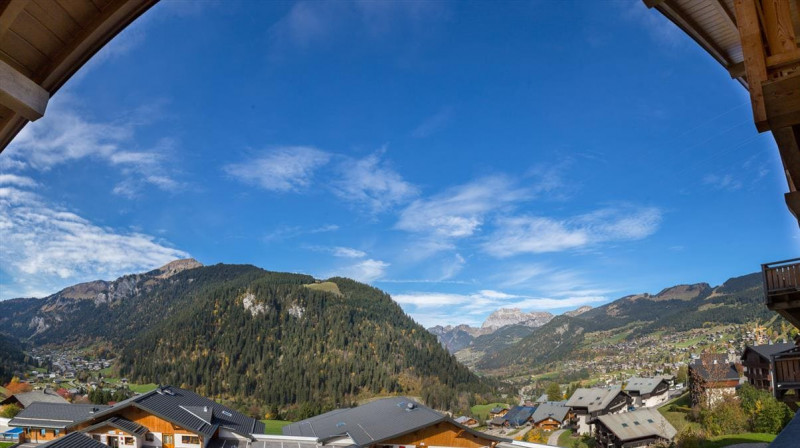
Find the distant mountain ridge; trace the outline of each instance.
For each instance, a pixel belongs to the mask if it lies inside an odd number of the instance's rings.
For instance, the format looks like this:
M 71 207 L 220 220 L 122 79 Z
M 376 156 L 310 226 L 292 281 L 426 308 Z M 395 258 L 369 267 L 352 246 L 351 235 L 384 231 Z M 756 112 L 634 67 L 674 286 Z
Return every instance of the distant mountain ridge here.
M 626 338 L 630 338 L 653 333 L 657 331 L 679 332 L 702 327 L 709 324 L 742 324 L 757 321 L 765 321 L 776 316 L 763 305 L 761 273 L 755 273 L 729 279 L 721 285 L 713 288 L 706 283 L 676 286 L 664 289 L 656 295 L 640 294 L 626 296 L 602 306 L 576 314 L 565 313 L 533 331 L 515 344 L 496 350 L 486 352 L 473 366 L 480 371 L 490 372 L 522 366 L 541 365 L 576 357 L 581 349 L 586 333 L 598 331 L 622 332 L 624 328 L 631 332 Z
M 225 265 L 203 266 L 194 260 L 180 260 L 146 273 L 126 275 L 113 281 L 95 281 L 72 286 L 42 299 L 13 299 L 0 302 L 0 328 L 9 335 L 12 345 L 48 345 L 83 347 L 98 343 L 108 346 L 117 354 L 119 373 L 137 383 L 178 384 L 204 395 L 224 398 L 244 408 L 251 406 L 276 406 L 303 411 L 297 417 L 318 413 L 342 404 L 379 394 L 403 393 L 418 396 L 434 408 L 467 411 L 458 407 L 477 394 L 493 394 L 493 388 L 455 360 L 425 329 L 408 317 L 388 295 L 377 289 L 345 278 L 330 278 L 331 291 L 321 290 L 313 276 L 271 272 L 249 265 Z

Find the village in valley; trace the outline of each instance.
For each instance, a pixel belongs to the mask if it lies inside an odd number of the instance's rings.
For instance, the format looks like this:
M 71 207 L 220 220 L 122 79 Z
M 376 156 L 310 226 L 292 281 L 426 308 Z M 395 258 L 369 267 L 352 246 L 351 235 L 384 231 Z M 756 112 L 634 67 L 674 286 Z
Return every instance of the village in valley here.
M 561 384 L 556 380 L 550 381 L 547 388 L 535 398 L 521 394 L 516 405 L 497 403 L 474 406 L 472 415 L 454 415 L 427 407 L 416 399 L 404 397 L 377 398 L 355 407 L 337 410 L 294 423 L 261 420 L 175 386 L 129 384 L 127 380 L 112 377 L 114 358 L 96 358 L 76 351 L 55 349 L 31 351 L 29 358 L 41 367 L 22 373 L 7 386 L 8 395 L 0 403 L 2 439 L 31 448 L 41 444 L 75 439 L 74 433 L 87 433 L 95 440 L 79 439 L 82 448 L 182 448 L 209 447 L 271 448 L 288 445 L 305 448 L 348 446 L 379 448 L 402 446 L 452 446 L 452 439 L 464 439 L 465 445 L 506 448 L 544 446 L 615 448 L 651 445 L 660 447 L 691 436 L 693 428 L 714 432 L 701 415 L 711 415 L 734 404 L 744 406 L 749 394 L 759 394 L 759 400 L 774 400 L 780 407 L 768 407 L 766 413 L 785 407 L 775 399 L 796 397 L 797 390 L 774 381 L 783 355 L 794 360 L 795 343 L 780 342 L 745 346 L 738 354 L 704 352 L 690 355 L 690 362 L 653 370 L 660 374 L 618 378 L 587 387 L 582 384 Z M 700 339 L 728 337 L 728 333 L 716 330 Z M 686 367 L 678 376 L 662 373 L 674 367 Z M 778 425 L 791 416 L 787 407 Z M 747 338 L 760 337 L 751 333 L 744 333 Z

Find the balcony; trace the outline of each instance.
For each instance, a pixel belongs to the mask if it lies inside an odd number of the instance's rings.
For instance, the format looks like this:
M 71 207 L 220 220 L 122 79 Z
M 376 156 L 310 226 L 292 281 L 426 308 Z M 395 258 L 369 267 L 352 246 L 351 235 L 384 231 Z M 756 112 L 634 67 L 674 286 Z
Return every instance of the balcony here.
M 800 328 L 800 258 L 796 258 L 762 265 L 762 271 L 766 304 L 769 309 L 778 313 L 798 328 Z

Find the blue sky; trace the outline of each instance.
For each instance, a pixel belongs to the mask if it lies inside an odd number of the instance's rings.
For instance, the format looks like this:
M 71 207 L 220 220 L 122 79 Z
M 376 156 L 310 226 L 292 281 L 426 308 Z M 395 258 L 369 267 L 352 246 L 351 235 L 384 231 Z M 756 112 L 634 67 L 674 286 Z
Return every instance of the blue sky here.
M 560 312 L 586 304 L 595 306 L 630 293 L 653 292 L 674 284 L 706 281 L 712 284 L 760 269 L 758 264 L 796 256 L 799 228 L 782 201 L 786 183 L 772 136 L 755 132 L 747 94 L 708 54 L 666 20 L 637 1 L 603 2 L 269 2 L 181 3 L 163 1 L 115 39 L 52 99 L 44 118 L 28 126 L 0 156 L 0 297 L 43 296 L 77 282 L 147 270 L 189 255 L 204 263 L 249 263 L 271 270 L 309 273 L 321 279 L 340 274 L 365 281 L 390 292 L 409 314 L 425 325 L 478 323 L 499 306 Z

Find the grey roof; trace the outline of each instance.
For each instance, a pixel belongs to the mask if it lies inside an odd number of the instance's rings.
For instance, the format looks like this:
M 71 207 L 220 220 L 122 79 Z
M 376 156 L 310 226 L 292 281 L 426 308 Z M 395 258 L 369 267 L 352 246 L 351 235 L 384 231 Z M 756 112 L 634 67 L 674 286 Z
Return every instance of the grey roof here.
M 540 404 L 536 409 L 532 417 L 532 422 L 537 423 L 543 421 L 549 418 L 562 422 L 564 421 L 571 408 L 563 402 L 546 402 Z
M 772 355 L 793 349 L 797 346 L 793 343 L 779 343 L 775 344 L 768 344 L 764 345 L 748 346 L 745 348 L 745 352 L 749 349 L 754 351 L 764 358 L 770 360 Z M 742 360 L 744 357 L 744 352 L 743 354 Z
M 39 445 L 39 448 L 108 448 L 108 446 L 98 441 L 83 433 L 78 432 L 74 432 L 41 445 Z
M 285 440 L 260 440 L 251 443 L 250 447 L 253 448 L 319 448 L 321 445 L 314 442 L 307 441 Z M 235 448 L 230 443 L 226 445 L 212 448 Z
M 535 407 L 516 406 L 511 409 L 508 412 L 503 418 L 506 421 L 515 426 L 519 426 L 525 424 L 531 417 L 535 410 Z
M 708 355 L 707 353 L 705 363 L 703 358 L 695 359 L 689 366 L 692 370 L 696 371 L 700 376 L 706 380 L 720 381 L 727 380 L 739 380 L 739 374 L 734 364 L 727 361 L 727 356 L 723 354 L 716 354 Z M 712 366 L 719 366 L 718 371 Z
M 105 426 L 111 426 L 119 429 L 129 434 L 136 436 L 143 436 L 148 432 L 148 428 L 136 423 L 121 417 L 114 416 L 82 430 L 85 432 L 89 432 L 95 429 Z
M 38 402 L 34 402 L 23 410 L 9 422 L 9 426 L 26 427 L 66 428 L 88 419 L 94 415 L 110 408 L 109 406 L 88 404 L 50 403 Z
M 650 378 L 642 377 L 631 377 L 628 381 L 625 387 L 625 391 L 633 391 L 637 392 L 641 395 L 649 394 L 653 392 L 656 387 L 662 382 L 668 381 L 667 378 L 660 376 Z
M 793 418 L 784 428 L 769 446 L 772 448 L 792 448 L 796 447 L 797 441 L 800 437 L 800 412 L 797 412 Z
M 498 406 L 491 409 L 489 412 L 495 414 L 503 411 L 504 410 L 508 410 L 508 408 L 504 406 L 502 407 Z
M 144 394 L 119 402 L 105 411 L 97 414 L 93 418 L 98 419 L 111 414 L 129 406 L 134 406 L 144 410 L 204 436 L 204 441 L 208 443 L 218 428 L 221 427 L 246 437 L 250 437 L 254 434 L 264 433 L 264 423 L 244 415 L 227 407 L 187 390 L 169 386 L 164 386 Z
M 536 401 L 536 403 L 541 403 L 549 401 L 548 396 L 546 393 L 543 393 Z
M 471 420 L 475 420 L 471 417 L 465 416 L 461 416 L 459 417 L 454 419 L 455 422 L 463 425 L 464 424 Z
M 622 441 L 658 436 L 672 441 L 677 432 L 673 426 L 656 410 L 647 408 L 625 413 L 602 415 L 597 419 L 618 437 Z
M 339 437 L 350 437 L 356 445 L 363 447 L 400 436 L 442 421 L 449 421 L 470 433 L 479 434 L 468 428 L 459 425 L 447 417 L 406 397 L 393 397 L 378 400 L 353 408 L 336 410 L 285 426 L 283 430 L 283 435 L 292 436 L 317 437 L 322 442 Z M 492 440 L 505 440 L 480 433 L 481 437 Z
M 35 402 L 56 403 L 68 403 L 68 401 L 50 389 L 43 390 L 45 391 L 38 390 L 22 393 L 14 394 L 3 401 L 7 401 L 13 397 L 21 404 L 23 408 L 26 408 Z
M 579 407 L 583 407 L 587 408 L 588 412 L 593 412 L 601 410 L 605 408 L 623 391 L 618 387 L 610 388 L 578 388 L 568 400 L 566 405 L 572 408 Z

